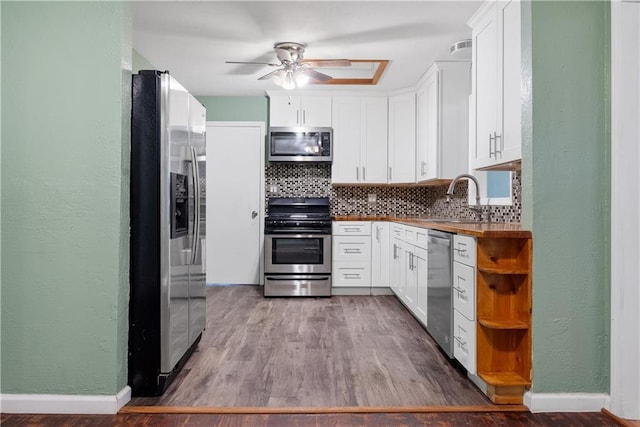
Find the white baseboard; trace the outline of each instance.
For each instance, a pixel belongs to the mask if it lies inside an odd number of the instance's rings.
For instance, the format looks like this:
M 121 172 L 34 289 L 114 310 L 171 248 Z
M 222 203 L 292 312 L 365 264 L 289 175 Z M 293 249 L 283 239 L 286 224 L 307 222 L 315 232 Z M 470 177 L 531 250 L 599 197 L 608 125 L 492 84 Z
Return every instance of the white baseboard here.
M 117 395 L 64 395 L 42 394 L 0 394 L 0 412 L 7 413 L 42 414 L 115 414 L 126 404 L 131 400 L 131 387 L 125 386 Z
M 610 398 L 608 394 L 592 393 L 534 393 L 528 390 L 524 396 L 524 403 L 532 413 L 549 412 L 600 412 L 602 408 L 608 408 Z

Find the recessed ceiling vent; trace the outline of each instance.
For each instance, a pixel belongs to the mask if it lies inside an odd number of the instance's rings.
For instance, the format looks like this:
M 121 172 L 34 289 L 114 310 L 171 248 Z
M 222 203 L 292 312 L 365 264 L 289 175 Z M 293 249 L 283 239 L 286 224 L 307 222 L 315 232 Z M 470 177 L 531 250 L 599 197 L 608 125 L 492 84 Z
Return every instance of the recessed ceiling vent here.
M 454 56 L 464 56 L 469 55 L 472 45 L 472 39 L 465 39 L 455 43 L 450 46 L 450 54 Z

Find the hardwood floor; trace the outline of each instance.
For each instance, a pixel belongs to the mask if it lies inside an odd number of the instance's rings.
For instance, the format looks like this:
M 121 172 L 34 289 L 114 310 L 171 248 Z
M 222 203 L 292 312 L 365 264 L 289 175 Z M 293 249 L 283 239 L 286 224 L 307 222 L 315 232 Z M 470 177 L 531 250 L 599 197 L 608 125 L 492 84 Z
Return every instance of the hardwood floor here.
M 619 425 L 601 413 L 565 413 L 533 414 L 526 412 L 500 412 L 498 413 L 428 413 L 356 414 L 252 414 L 130 414 L 104 415 L 36 415 L 2 414 L 0 424 L 4 427 L 28 426 L 33 427 L 77 427 L 81 426 L 102 427 L 116 426 L 127 427 L 147 426 L 160 427 L 189 426 L 218 427 L 348 427 L 362 426 L 379 427 L 406 426 L 432 426 L 447 427 L 470 426 L 478 427 L 493 426 L 590 427 L 603 427 Z
M 207 287 L 207 329 L 197 350 L 163 396 L 133 398 L 129 406 L 283 407 L 467 406 L 490 405 L 490 401 L 467 379 L 463 370 L 450 363 L 431 338 L 393 296 L 336 296 L 329 298 L 263 298 L 260 287 L 248 286 Z

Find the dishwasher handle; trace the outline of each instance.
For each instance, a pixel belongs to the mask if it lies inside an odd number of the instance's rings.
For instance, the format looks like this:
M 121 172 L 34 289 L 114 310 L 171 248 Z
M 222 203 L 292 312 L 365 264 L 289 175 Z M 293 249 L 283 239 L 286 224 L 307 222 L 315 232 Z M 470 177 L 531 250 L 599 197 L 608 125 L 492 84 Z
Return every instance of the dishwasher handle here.
M 450 239 L 435 237 L 430 235 L 429 237 L 428 235 L 428 243 L 430 243 L 442 246 L 450 247 L 451 245 L 451 241 Z

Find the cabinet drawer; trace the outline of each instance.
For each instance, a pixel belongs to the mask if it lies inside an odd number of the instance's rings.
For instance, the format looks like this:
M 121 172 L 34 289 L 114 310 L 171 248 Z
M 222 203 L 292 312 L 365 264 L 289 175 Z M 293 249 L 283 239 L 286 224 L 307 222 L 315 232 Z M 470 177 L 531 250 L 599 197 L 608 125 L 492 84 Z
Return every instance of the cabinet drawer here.
M 453 246 L 453 259 L 464 264 L 474 267 L 476 266 L 476 243 L 474 238 L 472 237 L 461 235 L 454 235 Z
M 452 292 L 453 298 L 453 307 L 469 319 L 471 320 L 475 320 L 475 269 L 456 261 L 453 264 L 453 288 Z
M 332 225 L 332 234 L 335 236 L 349 236 L 354 235 L 371 236 L 371 222 L 334 221 Z
M 368 237 L 365 238 L 357 236 L 335 236 L 333 239 L 332 255 L 334 260 L 339 261 L 365 261 L 369 263 L 371 258 L 371 239 Z
M 398 238 L 402 239 L 404 237 L 403 235 L 405 227 L 397 224 L 393 224 L 391 227 L 391 237 L 394 238 Z
M 454 346 L 453 354 L 456 359 L 466 368 L 468 372 L 475 375 L 476 373 L 476 323 L 468 319 L 458 311 L 454 309 L 453 348 Z
M 335 287 L 370 287 L 371 283 L 370 264 L 367 262 L 334 262 L 332 268 L 332 285 Z

